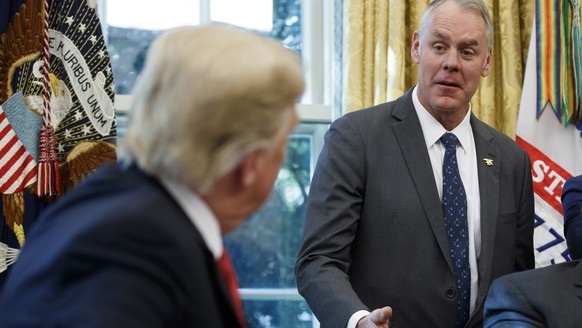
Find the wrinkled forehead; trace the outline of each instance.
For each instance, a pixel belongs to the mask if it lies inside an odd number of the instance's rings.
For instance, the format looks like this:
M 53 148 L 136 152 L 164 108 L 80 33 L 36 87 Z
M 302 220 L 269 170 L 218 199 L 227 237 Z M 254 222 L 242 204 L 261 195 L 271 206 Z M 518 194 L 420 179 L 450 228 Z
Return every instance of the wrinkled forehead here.
M 435 8 L 425 17 L 421 23 L 420 33 L 422 38 L 438 39 L 444 41 L 455 41 L 467 43 L 472 45 L 485 44 L 488 42 L 487 27 L 486 23 L 481 14 L 470 9 L 460 7 L 455 5 L 449 7 L 447 3 Z
M 464 35 L 488 46 L 492 46 L 493 38 L 492 26 L 489 26 L 483 13 L 477 8 L 469 6 L 462 6 L 453 1 L 447 1 L 437 6 L 429 8 L 422 18 L 419 32 L 421 39 L 428 36 L 437 37 L 456 35 Z
M 460 46 L 465 47 L 476 47 L 482 44 L 485 44 L 484 37 L 479 33 L 472 33 L 466 34 L 458 38 L 454 38 L 446 31 L 441 31 L 436 28 L 431 28 L 428 34 L 426 39 L 429 41 L 439 41 L 447 43 L 456 43 Z

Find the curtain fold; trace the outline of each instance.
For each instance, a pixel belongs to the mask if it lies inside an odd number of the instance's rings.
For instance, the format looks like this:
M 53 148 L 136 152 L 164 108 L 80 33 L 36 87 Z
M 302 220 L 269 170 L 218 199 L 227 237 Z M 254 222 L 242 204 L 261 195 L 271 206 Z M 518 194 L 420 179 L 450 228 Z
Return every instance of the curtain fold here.
M 418 27 L 423 14 L 430 1 L 408 0 L 344 0 L 343 6 L 342 93 L 342 113 L 364 108 L 397 98 L 417 82 L 417 66 L 412 63 L 410 53 L 412 34 Z M 523 0 L 516 1 L 496 0 L 486 0 L 493 21 L 495 38 L 494 43 L 491 74 L 483 80 L 472 101 L 472 108 L 475 115 L 495 128 L 513 138 L 515 134 L 525 66 L 535 6 L 535 2 Z

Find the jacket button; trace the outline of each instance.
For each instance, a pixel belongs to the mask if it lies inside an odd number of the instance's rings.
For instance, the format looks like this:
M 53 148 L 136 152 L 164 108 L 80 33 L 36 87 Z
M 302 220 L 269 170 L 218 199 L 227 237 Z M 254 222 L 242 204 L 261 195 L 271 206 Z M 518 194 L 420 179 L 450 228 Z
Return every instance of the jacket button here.
M 451 289 L 447 289 L 446 294 L 447 297 L 450 298 L 454 298 L 456 295 L 456 290 L 453 288 L 449 288 Z

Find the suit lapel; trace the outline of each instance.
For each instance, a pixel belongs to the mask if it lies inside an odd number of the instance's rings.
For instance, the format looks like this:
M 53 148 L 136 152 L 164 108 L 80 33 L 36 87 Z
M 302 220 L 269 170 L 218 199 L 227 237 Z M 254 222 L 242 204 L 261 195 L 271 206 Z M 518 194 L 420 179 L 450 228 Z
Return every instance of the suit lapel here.
M 481 249 L 478 264 L 478 268 L 480 280 L 480 286 L 479 295 L 485 295 L 488 290 L 481 290 L 490 284 L 490 279 L 495 243 L 495 235 L 497 223 L 499 216 L 499 196 L 500 198 L 499 183 L 500 171 L 502 163 L 499 154 L 498 148 L 491 143 L 493 136 L 483 123 L 478 120 L 472 115 L 471 122 L 475 142 L 480 198 Z M 476 307 L 478 309 L 484 298 L 478 297 Z
M 453 268 L 449 250 L 443 215 L 441 202 L 438 195 L 433 172 L 421 127 L 412 102 L 412 91 L 409 91 L 402 97 L 398 99 L 394 109 L 394 117 L 400 121 L 393 124 L 393 129 L 399 144 L 406 163 L 409 169 L 425 213 L 434 233 L 435 237 L 452 273 Z

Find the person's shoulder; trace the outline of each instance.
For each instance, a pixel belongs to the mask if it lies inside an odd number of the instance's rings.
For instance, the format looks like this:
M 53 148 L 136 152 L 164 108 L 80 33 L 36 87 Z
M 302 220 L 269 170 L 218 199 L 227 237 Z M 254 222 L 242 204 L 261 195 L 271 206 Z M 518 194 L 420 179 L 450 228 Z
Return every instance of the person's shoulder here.
M 581 189 L 582 187 L 582 175 L 577 175 L 579 176 L 574 176 L 566 180 L 566 181 L 563 188 L 564 190 L 572 188 L 577 189 Z
M 411 96 L 407 93 L 394 100 L 385 102 L 361 109 L 346 113 L 336 120 L 352 120 L 358 122 L 363 121 L 370 124 L 392 118 L 396 108 L 400 108 L 404 109 L 403 113 L 409 113 L 414 111 L 414 109 Z
M 133 164 L 128 165 L 121 162 L 115 163 L 107 163 L 100 166 L 93 172 L 84 177 L 80 180 L 76 190 L 83 189 L 89 189 L 93 191 L 117 187 L 128 184 L 133 185 L 151 181 L 153 182 L 157 180 Z
M 386 102 L 368 107 L 352 111 L 346 113 L 337 119 L 359 119 L 367 117 L 374 116 L 387 113 L 386 111 L 393 107 L 392 102 Z
M 533 273 L 532 274 L 544 275 L 550 273 L 555 273 L 568 272 L 575 269 L 580 265 L 582 269 L 582 263 L 581 265 L 580 260 L 575 260 L 573 261 L 569 261 L 561 263 L 550 265 L 544 267 L 528 270 L 526 271 L 532 271 Z
M 514 139 L 503 133 L 477 118 L 473 115 L 472 125 L 473 129 L 473 133 L 477 133 L 494 145 L 502 151 L 508 151 L 515 154 L 527 154 L 525 150 L 520 146 L 517 143 Z
M 59 216 L 63 222 L 70 222 L 76 220 L 69 214 L 78 211 L 86 211 L 87 213 L 82 221 L 86 221 L 88 226 L 91 221 L 102 222 L 110 220 L 119 220 L 124 214 L 136 208 L 127 205 L 140 201 L 139 209 L 149 207 L 152 203 L 160 205 L 162 204 L 173 203 L 165 190 L 156 178 L 150 176 L 136 167 L 128 167 L 120 163 L 102 165 L 94 172 L 84 178 L 75 186 L 47 209 L 39 219 L 39 223 L 51 217 Z M 102 217 L 104 212 L 109 212 L 106 218 Z
M 543 267 L 516 272 L 498 278 L 498 280 L 503 280 L 510 281 L 517 284 L 526 283 L 530 281 L 537 282 L 544 280 L 545 282 L 549 278 L 553 277 L 564 278 L 571 272 L 575 270 L 582 270 L 582 265 L 579 260 L 575 260 L 556 264 Z M 577 267 L 580 265 L 580 268 Z
M 482 133 L 484 132 L 490 134 L 495 142 L 501 142 L 505 143 L 516 144 L 515 140 L 486 123 L 473 115 L 472 118 L 473 125 L 477 130 L 477 131 Z

